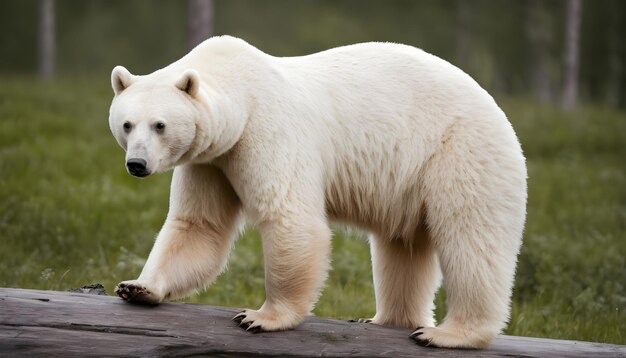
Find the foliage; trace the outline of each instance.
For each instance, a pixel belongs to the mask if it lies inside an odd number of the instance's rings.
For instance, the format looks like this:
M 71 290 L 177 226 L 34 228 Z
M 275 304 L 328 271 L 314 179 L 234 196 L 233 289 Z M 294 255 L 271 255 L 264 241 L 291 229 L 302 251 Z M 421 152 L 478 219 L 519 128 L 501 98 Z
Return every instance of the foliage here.
M 540 1 L 541 20 L 529 24 L 529 8 L 534 0 L 516 1 L 471 0 L 468 22 L 462 26 L 459 17 L 460 0 L 426 0 L 418 1 L 396 0 L 298 0 L 215 0 L 215 33 L 240 36 L 268 53 L 279 56 L 294 55 L 319 51 L 335 46 L 368 41 L 390 41 L 413 45 L 451 61 L 469 73 L 492 93 L 524 95 L 532 91 L 533 44 L 527 34 L 527 27 L 543 29 L 547 37 L 547 76 L 554 88 L 560 88 L 561 79 L 565 1 Z M 115 65 L 123 64 L 135 73 L 151 72 L 180 57 L 186 52 L 186 2 L 162 0 L 85 0 L 81 1 L 57 0 L 57 61 L 59 74 L 106 75 Z M 626 42 L 620 40 L 626 31 L 626 2 L 619 0 L 585 0 L 583 6 L 580 52 L 581 57 L 580 90 L 582 96 L 589 99 L 610 101 L 615 104 L 626 105 L 623 91 L 626 75 L 622 65 L 626 62 Z M 37 44 L 37 0 L 0 1 L 0 73 L 33 73 L 36 68 Z M 465 57 L 459 53 L 463 45 L 472 50 Z
M 131 177 L 124 171 L 122 151 L 110 135 L 106 118 L 111 92 L 103 78 L 78 78 L 46 83 L 23 77 L 2 77 L 0 91 L 0 251 L 0 286 L 64 290 L 95 282 L 102 282 L 110 293 L 117 281 L 137 277 L 166 214 L 170 173 L 139 180 Z M 626 155 L 626 112 L 596 106 L 584 107 L 574 113 L 564 113 L 555 108 L 519 99 L 506 98 L 499 101 L 515 126 L 528 158 L 529 170 L 529 198 L 527 227 L 518 269 L 509 334 L 620 343 L 626 344 L 623 328 L 626 321 L 626 290 L 624 278 L 626 271 L 626 176 L 623 159 Z M 368 244 L 359 234 L 338 230 L 333 242 L 333 268 L 324 293 L 316 309 L 317 315 L 341 318 L 368 317 L 375 312 Z M 190 302 L 256 308 L 262 303 L 264 286 L 261 242 L 258 233 L 249 229 L 239 240 L 230 260 L 230 267 L 208 291 L 190 298 Z M 437 298 L 439 320 L 444 316 L 445 292 L 440 292 Z

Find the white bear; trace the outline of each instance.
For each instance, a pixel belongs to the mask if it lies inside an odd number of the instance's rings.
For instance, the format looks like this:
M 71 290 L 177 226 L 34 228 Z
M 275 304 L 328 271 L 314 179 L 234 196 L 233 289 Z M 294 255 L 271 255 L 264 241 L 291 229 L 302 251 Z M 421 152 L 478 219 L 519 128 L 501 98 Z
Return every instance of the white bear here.
M 208 39 L 178 61 L 149 75 L 135 76 L 119 65 L 112 71 L 112 84 L 115 94 L 110 110 L 110 129 L 125 152 L 128 172 L 139 177 L 173 169 L 169 214 L 138 279 L 121 282 L 115 290 L 123 299 L 149 303 L 181 298 L 209 285 L 223 269 L 244 217 L 261 231 L 265 263 L 266 301 L 259 310 L 247 309 L 233 319 L 249 331 L 273 331 L 294 328 L 311 312 L 328 273 L 331 236 L 329 221 L 337 220 L 369 231 L 375 283 L 376 314 L 370 321 L 376 324 L 416 328 L 411 337 L 424 346 L 485 348 L 507 323 L 512 285 L 525 219 L 527 192 L 525 159 L 512 127 L 491 96 L 462 71 L 447 62 L 414 47 L 389 43 L 367 43 L 341 47 L 302 57 L 272 57 L 240 39 L 225 36 Z M 443 322 L 435 327 L 432 302 L 442 274 L 447 296 L 448 313 Z

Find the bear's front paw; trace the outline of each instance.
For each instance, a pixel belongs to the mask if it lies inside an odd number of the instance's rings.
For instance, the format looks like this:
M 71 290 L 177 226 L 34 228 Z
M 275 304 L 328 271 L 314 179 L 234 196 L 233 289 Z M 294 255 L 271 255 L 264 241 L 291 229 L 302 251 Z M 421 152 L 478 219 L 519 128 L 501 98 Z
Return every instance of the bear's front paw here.
M 120 297 L 126 301 L 136 303 L 145 304 L 149 304 L 154 305 L 159 303 L 163 300 L 160 295 L 156 294 L 156 292 L 147 288 L 136 281 L 125 281 L 118 284 L 115 288 L 115 293 Z
M 277 331 L 290 329 L 295 327 L 303 320 L 303 316 L 292 314 L 278 314 L 266 312 L 259 310 L 246 309 L 235 316 L 233 319 L 239 326 L 249 332 L 256 333 L 271 331 Z

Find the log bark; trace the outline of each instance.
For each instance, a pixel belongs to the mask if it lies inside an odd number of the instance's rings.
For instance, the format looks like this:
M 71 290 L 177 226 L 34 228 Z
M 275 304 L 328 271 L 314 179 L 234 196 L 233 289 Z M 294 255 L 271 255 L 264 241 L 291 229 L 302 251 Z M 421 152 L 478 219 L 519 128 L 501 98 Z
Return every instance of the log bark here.
M 156 306 L 142 306 L 129 304 L 116 297 L 77 293 L 0 288 L 0 357 L 38 356 L 53 357 L 92 356 L 123 357 L 192 356 L 236 357 L 256 356 L 327 357 L 453 357 L 459 356 L 478 357 L 626 357 L 626 346 L 520 337 L 498 336 L 489 349 L 476 351 L 424 348 L 417 345 L 408 337 L 411 330 L 311 317 L 295 330 L 254 334 L 243 331 L 231 319 L 239 309 L 184 303 L 166 303 Z

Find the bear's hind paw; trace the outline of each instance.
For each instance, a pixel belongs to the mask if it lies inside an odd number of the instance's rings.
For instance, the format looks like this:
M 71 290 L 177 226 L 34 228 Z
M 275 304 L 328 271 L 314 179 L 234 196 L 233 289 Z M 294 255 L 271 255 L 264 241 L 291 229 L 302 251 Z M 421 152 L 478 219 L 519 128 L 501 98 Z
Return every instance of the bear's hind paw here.
M 348 320 L 348 322 L 353 323 L 372 323 L 372 319 L 364 318 L 356 318 Z
M 454 329 L 438 327 L 418 327 L 409 337 L 417 342 L 417 344 L 424 347 L 445 348 L 478 349 L 486 348 L 493 337 L 493 335 L 483 332 L 470 331 L 461 329 Z

